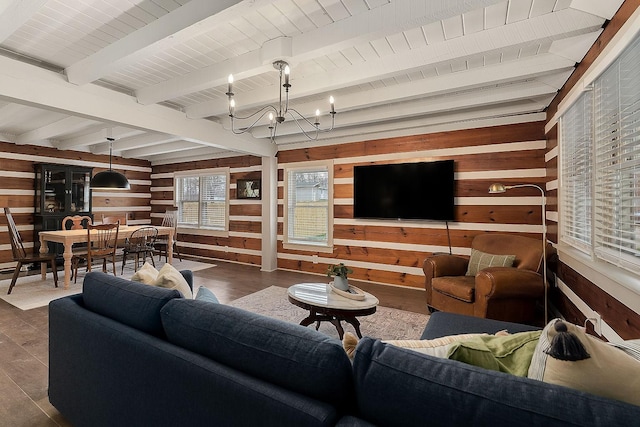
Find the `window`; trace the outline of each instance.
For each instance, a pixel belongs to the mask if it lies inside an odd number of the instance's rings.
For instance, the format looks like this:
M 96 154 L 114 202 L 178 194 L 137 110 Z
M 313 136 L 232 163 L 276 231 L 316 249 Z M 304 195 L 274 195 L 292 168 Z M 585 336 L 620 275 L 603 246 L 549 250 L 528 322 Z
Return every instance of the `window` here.
M 229 172 L 227 168 L 214 170 L 200 171 L 176 176 L 175 185 L 175 195 L 178 208 L 178 226 L 200 228 L 224 231 L 228 231 L 228 192 Z
M 333 212 L 333 166 L 331 162 L 321 162 L 297 168 L 285 168 L 285 186 L 284 243 L 290 247 L 294 247 L 298 249 L 312 246 L 314 250 L 332 250 Z
M 593 93 L 586 92 L 567 111 L 561 118 L 561 153 L 562 159 L 561 190 L 562 228 L 561 237 L 564 242 L 591 253 L 595 257 L 636 272 L 640 265 L 640 77 L 636 69 L 640 59 L 640 38 L 637 38 L 593 83 Z

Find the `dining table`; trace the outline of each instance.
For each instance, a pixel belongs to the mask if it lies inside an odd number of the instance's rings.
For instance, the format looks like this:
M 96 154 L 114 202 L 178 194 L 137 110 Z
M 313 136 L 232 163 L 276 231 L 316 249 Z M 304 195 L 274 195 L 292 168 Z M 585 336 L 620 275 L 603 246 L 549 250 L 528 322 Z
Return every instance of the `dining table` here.
M 88 243 L 88 233 L 87 229 L 78 229 L 74 230 L 66 230 L 44 231 L 39 231 L 40 253 L 47 253 L 49 248 L 47 242 L 54 242 L 64 244 L 64 251 L 63 255 L 64 261 L 64 289 L 68 289 L 71 277 L 71 262 L 73 255 L 72 249 L 74 244 L 79 243 Z M 154 226 L 158 231 L 158 236 L 168 236 L 167 253 L 167 262 L 171 264 L 173 257 L 173 244 L 175 229 L 174 227 L 158 226 Z M 149 225 L 132 225 L 127 226 L 120 226 L 118 232 L 118 240 L 130 237 L 133 232 L 143 227 L 149 227 Z M 42 263 L 41 271 L 43 280 L 46 280 L 46 264 Z

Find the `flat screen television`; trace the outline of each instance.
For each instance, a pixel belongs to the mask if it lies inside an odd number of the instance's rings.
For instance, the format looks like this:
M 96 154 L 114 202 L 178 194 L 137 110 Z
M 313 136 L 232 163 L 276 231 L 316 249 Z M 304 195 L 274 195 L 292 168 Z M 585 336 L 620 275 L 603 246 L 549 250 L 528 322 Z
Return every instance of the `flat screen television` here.
M 385 219 L 428 220 L 454 221 L 454 160 L 444 160 L 444 161 L 354 166 L 354 218 Z

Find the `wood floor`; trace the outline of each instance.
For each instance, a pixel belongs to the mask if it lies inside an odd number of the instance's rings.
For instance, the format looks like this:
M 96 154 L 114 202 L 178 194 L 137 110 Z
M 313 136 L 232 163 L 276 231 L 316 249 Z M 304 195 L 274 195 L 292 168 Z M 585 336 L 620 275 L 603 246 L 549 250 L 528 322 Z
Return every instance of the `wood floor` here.
M 47 393 L 48 379 L 48 308 L 44 307 L 25 311 L 21 311 L 0 299 L 0 427 L 70 426 L 48 401 Z M 285 271 L 263 272 L 257 267 L 217 261 L 214 267 L 194 272 L 194 288 L 203 285 L 211 289 L 223 304 L 271 286 L 287 287 L 295 283 L 310 282 L 328 282 L 328 277 Z M 424 291 L 352 281 L 354 285 L 374 294 L 380 301 L 380 305 L 415 312 L 427 314 Z M 20 286 L 19 279 L 16 286 Z

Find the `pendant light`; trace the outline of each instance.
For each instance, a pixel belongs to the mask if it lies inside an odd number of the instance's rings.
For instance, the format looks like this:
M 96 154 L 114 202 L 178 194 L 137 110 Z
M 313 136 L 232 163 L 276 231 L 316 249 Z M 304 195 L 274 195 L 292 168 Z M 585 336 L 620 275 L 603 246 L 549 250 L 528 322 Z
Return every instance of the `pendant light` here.
M 93 176 L 90 182 L 90 189 L 97 189 L 120 190 L 130 190 L 130 184 L 125 175 L 112 170 L 112 144 L 114 139 L 111 135 L 111 129 L 107 129 L 107 141 L 109 141 L 109 170 L 100 172 Z

